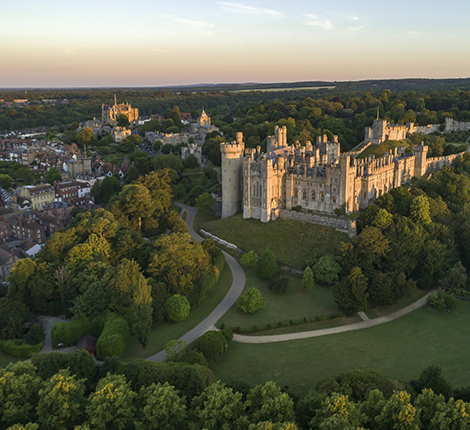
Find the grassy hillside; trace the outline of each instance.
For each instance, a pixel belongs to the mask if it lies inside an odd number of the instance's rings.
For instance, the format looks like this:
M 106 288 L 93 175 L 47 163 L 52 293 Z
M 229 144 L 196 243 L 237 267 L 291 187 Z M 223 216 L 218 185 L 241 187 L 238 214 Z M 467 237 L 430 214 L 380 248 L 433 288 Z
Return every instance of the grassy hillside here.
M 303 270 L 307 264 L 315 257 L 328 253 L 334 253 L 339 247 L 341 243 L 350 240 L 346 234 L 338 232 L 334 228 L 285 219 L 279 219 L 266 223 L 253 219 L 244 219 L 240 213 L 225 219 L 217 219 L 198 214 L 195 225 L 231 243 L 235 244 L 244 251 L 254 250 L 259 256 L 267 249 L 272 249 L 279 263 Z

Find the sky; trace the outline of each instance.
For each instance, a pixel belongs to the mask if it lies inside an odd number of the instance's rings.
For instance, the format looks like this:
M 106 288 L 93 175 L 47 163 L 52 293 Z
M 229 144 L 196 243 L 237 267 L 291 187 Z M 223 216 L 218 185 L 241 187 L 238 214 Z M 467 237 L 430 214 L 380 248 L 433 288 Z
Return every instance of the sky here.
M 470 77 L 470 0 L 448 0 L 444 2 L 416 0 L 373 1 L 365 0 L 284 0 L 257 1 L 143 0 L 81 0 L 73 2 L 69 0 L 0 0 L 3 4 L 0 20 L 0 88 L 21 87 L 131 87 L 185 85 L 207 83 L 330 81 L 399 78 L 457 78 Z

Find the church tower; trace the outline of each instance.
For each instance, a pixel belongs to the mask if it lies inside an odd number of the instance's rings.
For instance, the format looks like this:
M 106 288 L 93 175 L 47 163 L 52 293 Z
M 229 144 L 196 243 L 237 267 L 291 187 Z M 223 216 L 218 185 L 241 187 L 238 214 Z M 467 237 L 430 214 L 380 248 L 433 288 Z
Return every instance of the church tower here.
M 220 147 L 222 163 L 221 162 L 222 185 L 222 219 L 233 215 L 242 210 L 242 168 L 244 152 L 243 134 L 239 132 L 236 135 L 236 141 L 231 143 L 221 143 Z

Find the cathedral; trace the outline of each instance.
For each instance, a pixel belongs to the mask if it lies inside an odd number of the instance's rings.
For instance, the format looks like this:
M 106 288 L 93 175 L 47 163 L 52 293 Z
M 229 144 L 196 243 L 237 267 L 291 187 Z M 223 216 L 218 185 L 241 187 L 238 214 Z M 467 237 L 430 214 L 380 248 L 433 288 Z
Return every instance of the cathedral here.
M 116 95 L 114 97 L 114 105 L 102 105 L 102 123 L 106 125 L 108 124 L 114 127 L 117 126 L 117 118 L 121 115 L 126 115 L 131 125 L 136 125 L 139 117 L 138 108 L 132 108 L 130 104 L 126 103 L 117 104 Z
M 267 139 L 267 153 L 261 153 L 260 148 L 245 148 L 242 133 L 237 133 L 235 142 L 221 144 L 222 166 L 222 219 L 241 211 L 244 218 L 254 218 L 266 222 L 295 211 L 332 217 L 339 211 L 347 214 L 365 208 L 383 194 L 394 188 L 410 182 L 412 177 L 419 178 L 432 171 L 439 169 L 445 164 L 451 164 L 454 159 L 463 154 L 456 154 L 443 157 L 426 158 L 428 147 L 424 145 L 413 146 L 412 153 L 407 153 L 404 146 L 400 146 L 378 158 L 373 155 L 360 156 L 367 147 L 385 139 L 383 120 L 376 120 L 372 128 L 366 131 L 368 139 L 360 151 L 341 153 L 337 135 L 330 141 L 326 135 L 317 137 L 315 144 L 307 142 L 306 146 L 287 144 L 287 127 L 275 127 L 275 134 Z

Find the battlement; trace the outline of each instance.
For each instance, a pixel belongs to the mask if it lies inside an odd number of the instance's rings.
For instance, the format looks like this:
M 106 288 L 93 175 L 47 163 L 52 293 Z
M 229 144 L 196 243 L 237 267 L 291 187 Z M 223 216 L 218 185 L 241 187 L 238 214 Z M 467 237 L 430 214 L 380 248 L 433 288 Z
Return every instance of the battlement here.
M 244 143 L 238 143 L 234 141 L 234 142 L 227 143 L 229 142 L 221 143 L 220 146 L 220 150 L 222 153 L 229 154 L 239 154 L 244 152 L 245 148 Z

